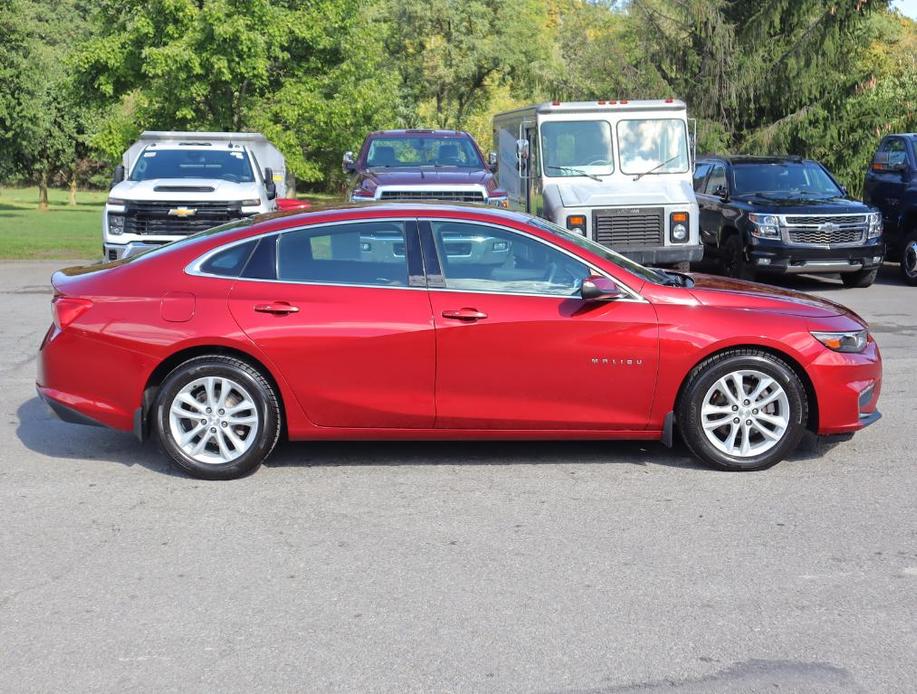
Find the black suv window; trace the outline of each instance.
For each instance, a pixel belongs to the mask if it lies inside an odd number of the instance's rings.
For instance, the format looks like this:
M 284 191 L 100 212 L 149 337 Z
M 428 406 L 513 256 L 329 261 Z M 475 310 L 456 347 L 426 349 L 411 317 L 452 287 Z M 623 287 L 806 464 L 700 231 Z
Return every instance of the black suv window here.
M 693 187 L 696 192 L 700 192 L 707 174 L 712 166 L 710 163 L 701 162 L 696 165 L 693 177 Z
M 885 155 L 882 159 L 884 164 L 889 167 L 897 167 L 907 164 L 907 159 L 906 148 L 904 140 L 900 138 L 889 138 L 884 142 L 879 151 Z
M 713 195 L 718 188 L 721 187 L 726 188 L 727 186 L 725 165 L 720 164 L 714 164 L 706 184 L 705 189 L 705 194 Z
M 280 235 L 277 248 L 277 280 L 294 281 L 316 283 L 408 287 L 408 277 L 404 223 L 399 221 L 372 222 L 332 225 L 289 232 Z

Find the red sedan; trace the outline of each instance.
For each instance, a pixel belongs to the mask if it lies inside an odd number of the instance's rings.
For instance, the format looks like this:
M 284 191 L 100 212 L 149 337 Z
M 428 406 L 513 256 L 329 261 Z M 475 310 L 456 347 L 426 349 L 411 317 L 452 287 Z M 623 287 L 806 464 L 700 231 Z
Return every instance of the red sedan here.
M 334 439 L 638 439 L 672 441 L 676 429 L 695 456 L 719 469 L 750 470 L 771 466 L 793 451 L 806 428 L 819 434 L 847 436 L 877 420 L 882 360 L 864 321 L 850 310 L 827 300 L 752 283 L 648 269 L 582 237 L 530 216 L 487 208 L 395 204 L 261 216 L 207 231 L 124 261 L 59 271 L 52 277 L 54 321 L 41 346 L 37 384 L 40 395 L 64 419 L 156 436 L 171 459 L 194 476 L 231 479 L 256 469 L 284 435 L 293 440 Z

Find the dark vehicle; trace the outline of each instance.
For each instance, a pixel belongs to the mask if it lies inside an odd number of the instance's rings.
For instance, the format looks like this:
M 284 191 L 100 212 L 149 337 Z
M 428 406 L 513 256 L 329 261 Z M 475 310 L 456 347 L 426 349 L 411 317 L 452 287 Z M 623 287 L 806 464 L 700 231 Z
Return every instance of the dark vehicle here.
M 882 140 L 864 179 L 864 200 L 881 211 L 884 223 L 884 235 L 888 259 L 899 261 L 904 278 L 911 286 L 917 286 L 917 133 L 888 135 Z
M 706 257 L 716 257 L 724 274 L 733 277 L 752 279 L 757 272 L 780 273 L 839 273 L 846 287 L 866 287 L 872 284 L 884 257 L 881 214 L 866 204 L 850 199 L 847 192 L 822 165 L 814 161 L 792 157 L 707 156 L 699 159 L 695 170 L 694 185 L 700 210 L 700 234 Z
M 462 203 L 486 203 L 506 208 L 508 203 L 506 192 L 498 189 L 495 180 L 496 157 L 492 153 L 486 162 L 474 139 L 466 132 L 447 130 L 389 130 L 370 133 L 366 138 L 357 157 L 347 151 L 343 158 L 343 171 L 350 176 L 349 199 L 354 202 L 381 200 L 438 200 Z

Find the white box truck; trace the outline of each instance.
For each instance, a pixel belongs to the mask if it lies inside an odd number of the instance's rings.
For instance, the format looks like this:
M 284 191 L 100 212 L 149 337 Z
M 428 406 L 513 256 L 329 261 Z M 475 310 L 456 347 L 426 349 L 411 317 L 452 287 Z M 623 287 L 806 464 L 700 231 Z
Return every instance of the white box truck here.
M 103 253 L 106 260 L 116 260 L 205 229 L 255 214 L 276 210 L 276 199 L 285 195 L 286 169 L 284 156 L 260 133 L 146 131 L 123 155 L 121 164 L 116 167 L 102 221 Z
M 507 192 L 510 207 L 534 214 L 581 234 L 641 263 L 670 266 L 686 269 L 688 262 L 701 260 L 703 252 L 698 233 L 698 207 L 692 184 L 693 158 L 686 107 L 683 101 L 669 99 L 632 101 L 548 102 L 498 114 L 493 118 L 493 135 L 497 157 L 499 186 Z

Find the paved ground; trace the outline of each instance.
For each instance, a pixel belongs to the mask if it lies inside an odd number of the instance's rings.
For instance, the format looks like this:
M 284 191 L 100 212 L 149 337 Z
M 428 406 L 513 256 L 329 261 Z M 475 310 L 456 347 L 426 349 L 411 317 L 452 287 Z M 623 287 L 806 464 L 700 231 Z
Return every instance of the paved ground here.
M 189 690 L 668 692 L 911 692 L 917 680 L 917 458 L 914 435 L 917 400 L 917 290 L 898 285 L 891 266 L 871 290 L 841 290 L 838 283 L 798 278 L 790 284 L 846 302 L 870 319 L 887 361 L 882 421 L 850 442 L 824 451 L 811 446 L 770 471 L 753 474 L 716 473 L 656 444 L 286 444 L 268 467 L 246 480 L 209 484 L 175 474 L 151 445 L 139 445 L 128 435 L 59 423 L 33 396 L 34 352 L 49 322 L 48 263 L 0 264 L 0 437 L 0 691 Z

